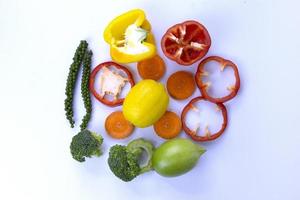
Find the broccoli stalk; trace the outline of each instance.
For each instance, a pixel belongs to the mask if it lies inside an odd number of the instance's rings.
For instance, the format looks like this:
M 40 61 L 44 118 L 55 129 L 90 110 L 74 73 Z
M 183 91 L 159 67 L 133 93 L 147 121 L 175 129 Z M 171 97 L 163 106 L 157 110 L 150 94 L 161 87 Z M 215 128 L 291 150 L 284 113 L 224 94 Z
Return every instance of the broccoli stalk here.
M 101 146 L 103 142 L 103 140 L 102 136 L 96 134 L 88 130 L 83 130 L 73 137 L 72 140 L 70 147 L 71 153 L 73 158 L 76 160 L 80 162 L 84 162 L 85 161 L 85 157 L 90 157 L 95 156 L 99 157 L 102 153 L 100 149 Z
M 127 146 L 119 145 L 115 145 L 110 148 L 109 156 L 108 160 L 108 164 L 111 170 L 117 177 L 126 182 L 133 180 L 134 178 L 143 173 L 152 170 L 152 162 L 151 160 L 154 149 L 154 147 L 152 143 L 141 138 L 131 141 Z M 143 150 L 146 151 L 148 158 L 146 164 L 142 166 L 139 163 Z

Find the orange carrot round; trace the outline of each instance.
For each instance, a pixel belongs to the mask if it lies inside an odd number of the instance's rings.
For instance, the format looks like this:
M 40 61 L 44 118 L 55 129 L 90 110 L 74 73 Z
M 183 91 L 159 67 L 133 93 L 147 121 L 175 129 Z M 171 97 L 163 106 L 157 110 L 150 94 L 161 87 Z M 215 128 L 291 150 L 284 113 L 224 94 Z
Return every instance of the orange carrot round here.
M 195 89 L 195 83 L 193 74 L 189 72 L 185 71 L 177 71 L 170 76 L 167 81 L 167 89 L 170 95 L 174 98 L 180 100 L 186 99 L 192 95 Z
M 154 125 L 154 129 L 158 136 L 159 136 L 165 139 L 171 139 L 176 137 L 180 132 L 182 128 L 182 124 L 180 118 L 175 113 L 170 111 L 166 111 L 166 112 Z
M 118 139 L 122 139 L 127 137 L 133 133 L 134 127 L 130 122 L 125 119 L 122 111 L 116 111 L 112 113 L 106 118 L 105 124 L 105 128 L 108 134 L 112 137 Z
M 147 79 L 158 80 L 164 75 L 165 71 L 165 64 L 161 57 L 157 55 L 153 56 L 155 57 L 138 62 L 137 67 L 139 75 L 144 79 Z

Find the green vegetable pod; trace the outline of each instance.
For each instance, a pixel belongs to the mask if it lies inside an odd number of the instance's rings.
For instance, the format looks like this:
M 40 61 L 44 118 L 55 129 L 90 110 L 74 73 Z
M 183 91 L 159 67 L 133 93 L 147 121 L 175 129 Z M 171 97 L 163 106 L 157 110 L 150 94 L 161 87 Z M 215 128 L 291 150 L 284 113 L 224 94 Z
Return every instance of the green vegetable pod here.
M 206 150 L 202 147 L 198 145 L 187 139 L 178 138 L 167 141 L 157 148 L 154 153 L 152 159 L 152 163 L 154 170 L 158 173 L 163 176 L 169 177 L 173 177 L 181 175 L 191 170 L 196 164 L 199 158 Z

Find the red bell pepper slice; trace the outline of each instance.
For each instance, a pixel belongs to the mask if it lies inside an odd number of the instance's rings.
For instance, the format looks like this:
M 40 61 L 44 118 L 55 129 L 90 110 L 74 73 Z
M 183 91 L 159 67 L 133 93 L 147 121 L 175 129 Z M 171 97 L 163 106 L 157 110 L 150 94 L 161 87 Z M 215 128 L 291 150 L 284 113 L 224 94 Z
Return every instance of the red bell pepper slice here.
M 235 97 L 237 94 L 240 87 L 240 81 L 239 72 L 237 66 L 231 61 L 218 56 L 210 56 L 212 57 L 208 57 L 201 61 L 201 62 L 198 67 L 195 77 L 196 83 L 201 92 L 202 96 L 206 99 L 212 102 L 217 103 L 223 103 Z M 233 69 L 235 78 L 235 84 L 227 87 L 227 88 L 230 92 L 228 95 L 220 97 L 212 97 L 209 93 L 209 89 L 210 83 L 206 83 L 201 79 L 205 76 L 209 76 L 207 72 L 205 70 L 205 65 L 211 61 L 215 61 L 219 63 L 220 63 L 220 67 L 222 72 L 226 67 L 230 67 Z
M 227 126 L 227 120 L 228 122 L 227 114 L 227 110 L 225 106 L 221 103 L 215 103 L 217 107 L 217 110 L 222 112 L 223 122 L 221 127 L 216 133 L 212 133 L 207 129 L 206 128 L 205 136 L 197 135 L 197 130 L 192 130 L 188 127 L 186 123 L 186 119 L 187 113 L 193 110 L 197 109 L 194 104 L 200 101 L 206 101 L 208 100 L 201 96 L 199 97 L 197 97 L 191 100 L 184 108 L 181 115 L 182 127 L 186 134 L 190 136 L 193 140 L 202 142 L 207 141 L 215 140 L 217 138 L 222 135 L 225 130 Z
M 179 64 L 187 66 L 191 65 L 205 56 L 209 49 L 211 45 L 211 39 L 209 34 L 207 30 L 203 25 L 196 21 L 190 20 L 191 21 L 186 21 L 182 23 L 177 24 L 169 28 L 162 38 L 161 42 L 161 46 L 164 53 L 169 59 L 173 60 Z
M 106 105 L 112 107 L 118 106 L 123 104 L 124 98 L 118 98 L 111 100 L 105 98 L 105 94 L 103 95 L 100 94 L 96 91 L 95 86 L 95 82 L 96 76 L 101 70 L 106 68 L 108 69 L 112 67 L 113 67 L 124 72 L 128 76 L 125 78 L 119 75 L 118 76 L 125 79 L 130 83 L 130 84 L 132 88 L 135 84 L 133 77 L 130 71 L 125 67 L 114 62 L 105 62 L 100 64 L 95 68 L 94 68 L 90 76 L 90 79 L 89 88 L 91 92 L 95 97 L 97 100 Z

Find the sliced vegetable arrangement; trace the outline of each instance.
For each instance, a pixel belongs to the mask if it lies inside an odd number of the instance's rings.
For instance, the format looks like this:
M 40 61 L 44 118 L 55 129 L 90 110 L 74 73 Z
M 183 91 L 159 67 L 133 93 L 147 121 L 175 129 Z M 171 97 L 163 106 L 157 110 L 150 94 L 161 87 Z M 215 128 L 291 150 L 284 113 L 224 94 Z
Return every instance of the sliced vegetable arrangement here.
M 165 64 L 161 57 L 157 55 L 153 57 L 145 60 L 140 61 L 137 66 L 138 72 L 142 79 L 151 79 L 157 81 L 161 78 L 162 78 L 165 73 Z
M 194 92 L 196 87 L 195 84 L 194 78 L 192 73 L 185 71 L 179 71 L 177 72 L 176 72 L 169 77 L 167 81 L 167 89 L 170 95 L 171 96 L 175 99 L 180 100 L 186 99 L 191 96 Z
M 200 124 L 193 130 L 187 126 L 186 121 L 186 116 L 188 112 L 195 112 L 199 113 L 200 112 L 199 110 L 194 104 L 200 101 L 208 101 L 203 97 L 197 97 L 193 99 L 192 99 L 184 108 L 182 112 L 181 118 L 183 126 L 184 131 L 194 140 L 197 141 L 208 141 L 213 140 L 217 138 L 225 131 L 227 124 L 227 110 L 225 106 L 221 103 L 216 103 L 216 112 L 220 112 L 221 113 L 223 118 L 223 122 L 221 127 L 216 133 L 212 133 L 209 129 L 209 125 L 207 124 L 205 128 L 205 135 L 203 136 L 197 135 L 197 133 L 201 125 Z
M 122 104 L 124 100 L 124 98 L 118 98 L 122 89 L 125 86 L 126 82 L 130 82 L 131 87 L 133 87 L 135 83 L 131 73 L 127 68 L 114 62 L 106 62 L 99 64 L 92 72 L 90 78 L 90 84 L 89 86 L 90 90 L 96 99 L 102 103 L 108 106 L 112 107 L 117 106 Z M 96 77 L 99 72 L 100 74 L 100 70 L 102 73 L 100 77 L 100 94 L 97 90 L 95 86 Z M 121 75 L 116 71 L 113 71 L 112 67 L 113 68 L 114 68 L 121 71 L 126 74 L 127 78 Z M 114 99 L 110 99 L 106 98 L 106 95 L 111 95 Z
M 168 29 L 161 41 L 161 46 L 164 53 L 169 59 L 173 60 L 179 64 L 187 66 L 192 64 L 204 57 L 210 48 L 211 42 L 210 36 L 207 30 L 203 25 L 196 21 L 185 21 L 185 22 L 177 24 Z
M 218 103 L 222 103 L 227 101 L 235 97 L 240 87 L 240 79 L 238 69 L 236 65 L 231 61 L 217 56 L 210 56 L 212 57 L 208 57 L 202 61 L 201 62 L 198 67 L 195 77 L 196 82 L 203 96 L 207 99 L 212 102 Z M 209 74 L 205 69 L 206 64 L 211 61 L 215 61 L 219 63 L 221 72 L 225 70 L 224 69 L 228 67 L 234 69 L 235 83 L 236 84 L 227 86 L 227 90 L 230 92 L 227 96 L 219 97 L 212 97 L 209 93 L 211 83 L 209 82 L 203 82 L 202 78 L 205 77 L 209 76 Z
M 112 137 L 118 139 L 122 139 L 127 137 L 132 134 L 133 130 L 134 130 L 134 126 L 128 121 L 125 118 L 122 111 L 116 111 L 112 113 L 106 118 L 105 124 L 105 128 L 108 134 Z
M 180 70 L 170 75 L 165 84 L 157 81 L 163 78 L 169 67 L 161 56 L 157 54 L 154 37 L 151 31 L 151 26 L 144 12 L 139 9 L 134 9 L 114 18 L 106 27 L 103 35 L 105 42 L 110 45 L 110 54 L 113 61 L 109 61 L 99 64 L 91 71 L 92 51 L 88 49 L 87 41 L 81 41 L 77 48 L 70 67 L 65 92 L 66 96 L 65 107 L 66 117 L 72 128 L 75 124 L 73 106 L 74 92 L 81 66 L 83 66 L 81 80 L 81 94 L 86 112 L 80 126 L 81 131 L 71 139 L 70 149 L 72 157 L 79 162 L 84 162 L 86 158 L 102 155 L 101 147 L 103 142 L 103 137 L 87 129 L 92 114 L 92 102 L 90 92 L 103 106 L 114 107 L 122 105 L 122 109 L 114 110 L 108 114 L 103 125 L 108 135 L 114 139 L 123 139 L 132 135 L 137 128 L 153 127 L 153 132 L 166 141 L 155 148 L 152 141 L 142 138 L 134 139 L 126 145 L 116 144 L 110 148 L 107 162 L 110 169 L 115 176 L 126 182 L 131 181 L 142 174 L 153 170 L 162 176 L 169 177 L 179 176 L 188 172 L 196 165 L 200 157 L 206 150 L 201 146 L 191 141 L 204 142 L 215 140 L 223 134 L 228 124 L 227 108 L 224 104 L 236 96 L 240 87 L 240 79 L 237 65 L 231 61 L 218 56 L 210 56 L 200 61 L 207 53 L 211 45 L 211 40 L 208 30 L 200 23 L 194 20 L 190 20 L 171 26 L 163 36 L 160 43 L 163 52 L 166 57 L 180 65 L 189 66 L 199 61 L 196 72 Z M 169 95 L 176 101 L 188 100 L 194 93 L 197 88 L 202 95 L 189 100 L 179 115 L 169 110 Z M 229 69 L 233 71 L 234 82 L 218 84 L 214 83 L 225 77 Z M 119 63 L 133 63 L 137 63 L 135 73 Z M 218 76 L 212 75 L 211 61 L 219 65 Z M 225 88 L 226 92 L 216 95 L 214 90 L 219 86 Z M 188 139 L 178 138 L 182 130 L 188 135 Z M 142 80 L 136 83 L 134 78 L 137 72 Z M 205 110 L 212 107 L 213 115 L 207 114 Z M 199 123 L 188 116 L 195 116 Z
M 154 38 L 151 32 L 151 25 L 146 19 L 145 13 L 141 9 L 136 9 L 123 14 L 119 16 L 110 22 L 106 28 L 104 32 L 104 38 L 106 42 L 110 45 L 110 52 L 112 59 L 118 62 L 123 63 L 127 63 L 140 61 L 154 56 L 156 52 L 156 48 L 154 42 Z
M 177 137 L 181 131 L 182 127 L 182 124 L 180 119 L 177 115 L 176 113 L 170 111 L 166 111 L 164 115 L 154 124 L 154 129 L 158 136 L 159 136 L 165 139 L 171 139 Z

